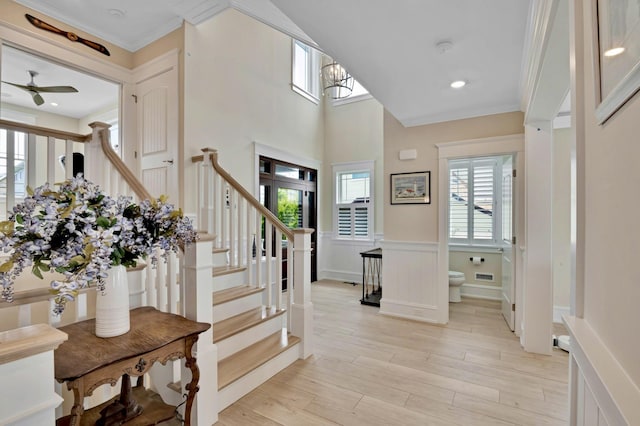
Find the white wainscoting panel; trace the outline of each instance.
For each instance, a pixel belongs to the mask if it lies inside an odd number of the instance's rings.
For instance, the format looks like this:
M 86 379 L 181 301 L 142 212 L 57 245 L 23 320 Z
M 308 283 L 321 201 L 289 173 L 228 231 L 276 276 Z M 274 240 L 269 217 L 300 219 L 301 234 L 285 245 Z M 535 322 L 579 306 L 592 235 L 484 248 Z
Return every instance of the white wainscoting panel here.
M 383 241 L 383 271 L 382 286 L 383 290 L 380 310 L 381 314 L 406 318 L 420 321 L 438 323 L 442 317 L 441 310 L 448 310 L 449 306 L 439 306 L 438 300 L 443 299 L 438 292 L 438 263 L 439 247 L 438 243 L 427 242 Z
M 570 398 L 571 403 L 570 425 L 583 426 L 594 425 L 599 426 L 640 425 L 640 390 L 628 375 L 616 359 L 585 320 L 570 316 L 565 316 L 564 320 L 570 332 L 571 343 L 570 348 Z
M 464 283 L 461 287 L 461 295 L 472 298 L 491 300 L 501 300 L 501 288 L 499 287 L 479 284 L 468 283 Z
M 355 240 L 346 240 L 334 239 L 332 232 L 320 231 L 318 237 L 318 279 L 326 279 L 349 282 L 358 284 L 362 284 L 362 260 L 360 253 L 374 248 L 381 247 L 380 242 L 382 235 L 376 235 L 374 240 L 361 241 Z

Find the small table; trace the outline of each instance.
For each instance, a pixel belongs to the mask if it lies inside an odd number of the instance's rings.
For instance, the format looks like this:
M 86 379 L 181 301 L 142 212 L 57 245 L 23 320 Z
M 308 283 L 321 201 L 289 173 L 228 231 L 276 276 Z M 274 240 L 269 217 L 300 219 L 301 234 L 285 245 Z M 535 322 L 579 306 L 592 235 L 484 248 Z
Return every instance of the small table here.
M 186 366 L 191 370 L 192 376 L 191 382 L 185 386 L 188 391 L 185 409 L 185 425 L 190 425 L 191 410 L 198 387 L 199 371 L 192 349 L 200 334 L 210 328 L 210 324 L 195 322 L 174 314 L 161 312 L 151 307 L 142 307 L 130 311 L 131 330 L 123 335 L 110 338 L 99 338 L 94 335 L 95 320 L 88 320 L 61 327 L 60 330 L 68 334 L 68 339 L 54 351 L 55 377 L 59 383 L 67 382 L 67 389 L 74 391 L 74 401 L 70 415 L 57 420 L 57 424 L 76 426 L 87 423 L 84 418 L 94 424 L 98 418 L 101 424 L 120 424 L 123 416 L 125 421 L 132 420 L 131 424 L 136 424 L 137 416 L 146 424 L 151 420 L 166 420 L 168 406 L 172 417 L 174 408 L 163 403 L 143 396 L 144 391 L 140 385 L 131 391 L 130 376 L 142 376 L 158 361 L 164 364 L 170 360 L 186 358 Z M 122 376 L 122 390 L 119 400 L 93 408 L 84 413 L 83 397 L 90 396 L 100 385 L 110 383 L 113 387 Z M 112 415 L 112 420 L 107 419 L 107 415 Z M 100 417 L 100 410 L 105 414 Z M 138 403 L 134 398 L 139 396 Z
M 363 295 L 360 301 L 362 305 L 380 306 L 380 302 L 382 291 L 381 281 L 382 263 L 382 248 L 371 249 L 360 253 L 363 261 Z

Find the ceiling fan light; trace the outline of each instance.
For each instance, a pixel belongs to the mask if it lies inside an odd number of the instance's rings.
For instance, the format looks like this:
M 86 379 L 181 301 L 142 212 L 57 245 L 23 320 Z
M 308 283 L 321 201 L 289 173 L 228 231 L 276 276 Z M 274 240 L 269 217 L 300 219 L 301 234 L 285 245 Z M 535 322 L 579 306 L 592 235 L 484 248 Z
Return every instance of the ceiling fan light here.
M 321 72 L 323 87 L 323 92 L 327 94 L 333 99 L 340 99 L 348 97 L 352 93 L 354 84 L 354 79 L 346 70 L 346 69 L 336 62 L 334 61 L 322 67 Z
M 451 88 L 458 89 L 464 87 L 466 84 L 467 83 L 463 80 L 456 80 L 458 81 L 453 81 L 450 85 Z

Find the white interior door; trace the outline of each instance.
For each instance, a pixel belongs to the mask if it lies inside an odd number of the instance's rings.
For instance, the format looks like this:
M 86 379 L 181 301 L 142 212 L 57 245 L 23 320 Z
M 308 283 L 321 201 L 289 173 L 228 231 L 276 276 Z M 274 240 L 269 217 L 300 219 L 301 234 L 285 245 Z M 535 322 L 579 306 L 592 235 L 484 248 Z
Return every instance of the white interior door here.
M 178 97 L 177 89 L 178 83 L 177 68 L 173 67 L 165 71 L 140 82 L 136 86 L 138 137 L 138 152 L 141 176 L 142 182 L 152 196 L 169 195 L 169 201 L 174 204 L 179 204 L 178 189 Z
M 514 252 L 513 248 L 514 244 L 513 236 L 514 224 L 513 216 L 514 210 L 514 179 L 513 156 L 503 157 L 502 174 L 502 209 L 501 213 L 502 221 L 502 240 L 501 244 L 502 258 L 502 313 L 507 323 L 513 332 L 515 323 L 515 271 Z

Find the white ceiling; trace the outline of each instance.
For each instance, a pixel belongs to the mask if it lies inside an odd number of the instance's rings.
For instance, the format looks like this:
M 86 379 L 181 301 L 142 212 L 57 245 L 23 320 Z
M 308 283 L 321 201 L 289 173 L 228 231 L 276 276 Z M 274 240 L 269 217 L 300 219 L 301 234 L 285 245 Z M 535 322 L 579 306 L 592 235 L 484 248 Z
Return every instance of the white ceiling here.
M 178 27 L 184 18 L 195 25 L 229 7 L 235 8 L 294 37 L 313 43 L 342 64 L 405 126 L 417 125 L 510 111 L 520 110 L 520 83 L 525 34 L 528 29 L 530 0 L 323 0 L 89 0 L 14 0 L 129 50 L 134 51 Z M 448 87 L 451 81 L 461 79 L 469 84 L 457 91 Z M 435 46 L 442 41 L 452 42 L 452 48 L 443 53 Z M 123 16 L 116 16 L 114 10 L 125 12 Z
M 79 93 L 40 93 L 46 103 L 40 106 L 35 105 L 31 95 L 26 91 L 4 83 L 0 87 L 0 100 L 4 104 L 11 104 L 30 109 L 34 109 L 77 119 L 112 106 L 117 105 L 120 89 L 119 85 L 89 75 L 58 64 L 26 52 L 4 45 L 2 49 L 2 66 L 0 73 L 2 81 L 25 85 L 30 82 L 29 70 L 35 71 L 40 74 L 34 78 L 35 85 L 44 86 L 71 85 L 77 89 Z M 51 104 L 58 103 L 57 107 Z

